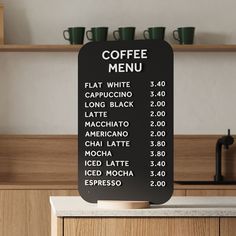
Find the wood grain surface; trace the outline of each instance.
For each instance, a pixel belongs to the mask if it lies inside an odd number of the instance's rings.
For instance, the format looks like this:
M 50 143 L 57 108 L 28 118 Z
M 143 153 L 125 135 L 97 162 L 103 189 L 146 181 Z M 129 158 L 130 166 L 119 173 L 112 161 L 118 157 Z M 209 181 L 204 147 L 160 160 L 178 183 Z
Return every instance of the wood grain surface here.
M 22 183 L 26 182 L 39 183 L 54 183 L 55 185 L 63 182 L 77 184 L 77 159 L 78 151 L 76 135 L 46 135 L 42 136 L 36 135 L 10 135 L 6 136 L 2 135 L 0 138 L 0 182 L 13 183 Z M 174 139 L 174 172 L 175 180 L 212 180 L 215 173 L 215 148 L 216 140 L 222 135 L 176 135 Z M 229 180 L 236 179 L 236 142 L 227 150 L 223 149 L 222 162 L 223 175 Z M 196 186 L 191 187 L 196 189 Z
M 213 218 L 64 218 L 64 236 L 219 236 L 219 219 Z
M 52 45 L 54 44 L 49 45 L 19 44 L 4 44 L 6 45 L 0 46 L 0 52 L 78 52 L 81 48 L 84 45 Z M 173 44 L 172 47 L 174 52 L 227 52 L 235 52 L 236 50 L 236 45 L 234 44 L 201 44 L 185 45 Z
M 8 136 L 0 136 L 0 182 L 15 182 L 13 183 L 21 182 L 60 182 L 70 181 L 77 182 L 77 136 L 62 135 L 60 136 L 50 135 L 40 136 L 36 135 L 30 136 L 27 135 L 23 136 L 17 136 L 12 135 Z
M 4 8 L 2 4 L 0 4 L 0 45 L 3 44 L 4 44 Z
M 50 231 L 51 215 L 51 210 L 49 202 L 49 196 L 74 196 L 78 195 L 78 192 L 74 190 L 24 190 L 1 190 L 0 193 L 0 235 L 3 236 L 50 236 L 51 230 Z
M 213 180 L 215 172 L 215 147 L 217 139 L 223 135 L 176 135 L 174 144 L 175 180 Z M 228 150 L 222 149 L 222 173 L 227 180 L 236 180 L 236 141 Z
M 220 218 L 220 235 L 223 236 L 235 236 L 236 234 L 236 218 Z
M 223 189 L 213 190 L 208 190 L 204 189 L 200 190 L 191 190 L 187 189 L 186 192 L 186 196 L 236 196 L 236 189 L 232 190 Z M 220 186 L 219 187 L 220 189 Z
M 60 217 L 56 217 L 53 211 L 51 211 L 51 236 L 63 236 L 64 234 L 64 218 Z

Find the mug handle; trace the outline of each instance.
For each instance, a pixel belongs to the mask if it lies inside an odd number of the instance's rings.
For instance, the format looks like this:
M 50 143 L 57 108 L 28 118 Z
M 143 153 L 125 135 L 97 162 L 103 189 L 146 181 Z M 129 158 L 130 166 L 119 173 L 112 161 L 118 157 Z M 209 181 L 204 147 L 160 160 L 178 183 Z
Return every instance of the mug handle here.
M 64 30 L 63 33 L 63 35 L 64 39 L 70 41 L 70 38 L 68 37 L 66 37 L 66 33 L 68 33 L 69 36 L 69 31 L 68 30 Z
M 173 37 L 176 41 L 180 42 L 180 40 L 178 36 L 177 37 L 176 34 L 177 32 L 177 36 L 178 34 L 178 30 L 174 30 L 173 33 Z
M 146 38 L 147 32 L 149 36 L 149 31 L 148 30 L 144 30 L 143 34 L 144 38 L 145 39 L 149 39 L 149 37 L 147 37 Z
M 119 38 L 116 36 L 117 32 L 119 36 L 119 30 L 115 30 L 114 32 L 113 30 L 113 36 L 115 40 L 120 40 L 120 36 Z
M 87 32 L 86 30 L 86 35 L 87 39 L 92 41 L 92 32 L 93 31 L 89 30 Z M 91 33 L 91 37 L 90 38 L 89 33 Z

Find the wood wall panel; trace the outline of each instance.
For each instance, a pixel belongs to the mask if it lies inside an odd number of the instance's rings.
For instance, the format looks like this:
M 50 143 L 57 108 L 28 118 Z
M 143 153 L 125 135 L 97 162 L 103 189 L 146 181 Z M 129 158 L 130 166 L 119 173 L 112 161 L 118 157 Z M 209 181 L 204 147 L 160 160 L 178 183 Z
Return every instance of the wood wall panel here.
M 3 134 L 0 138 L 0 181 L 3 182 L 55 182 L 70 181 L 75 183 L 77 180 L 77 135 L 48 135 L 46 136 L 28 135 L 19 136 L 13 135 L 4 136 Z M 175 180 L 212 180 L 215 172 L 215 146 L 216 140 L 222 135 L 176 135 L 174 141 L 174 164 Z M 223 166 L 223 175 L 228 179 L 236 179 L 236 142 L 227 150 L 223 150 L 222 164 Z
M 187 189 L 186 192 L 186 196 L 236 196 L 236 192 L 235 188 L 234 190 L 228 190 L 224 189 L 223 191 L 222 189 L 216 190 L 191 190 Z
M 218 138 L 223 135 L 177 135 L 174 140 L 175 172 L 175 180 L 212 180 L 215 173 L 215 145 Z M 222 149 L 222 172 L 226 179 L 236 179 L 236 141 L 228 150 Z
M 173 196 L 186 196 L 186 190 L 181 190 L 175 189 L 173 193 Z
M 11 136 L 0 136 L 0 181 L 3 182 L 48 182 L 77 181 L 77 136 L 36 136 L 38 135 L 30 136 Z

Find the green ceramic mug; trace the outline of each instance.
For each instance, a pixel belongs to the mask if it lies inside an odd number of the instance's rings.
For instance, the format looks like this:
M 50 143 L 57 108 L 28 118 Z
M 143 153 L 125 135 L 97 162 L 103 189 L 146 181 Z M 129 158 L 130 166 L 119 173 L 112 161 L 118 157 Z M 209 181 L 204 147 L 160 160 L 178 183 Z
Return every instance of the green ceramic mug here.
M 148 29 L 143 32 L 143 35 L 145 39 L 160 40 L 164 40 L 165 34 L 165 27 L 149 27 Z
M 176 29 L 178 30 L 174 30 L 173 33 L 173 38 L 179 42 L 181 44 L 193 44 L 194 40 L 195 27 L 180 27 L 178 28 Z
M 63 33 L 64 39 L 69 41 L 71 45 L 72 44 L 83 44 L 84 38 L 85 27 L 69 27 L 68 29 L 63 31 Z
M 105 41 L 107 40 L 108 28 L 109 27 L 92 27 L 90 31 L 89 29 L 86 33 L 86 35 L 88 39 L 89 40 L 94 42 Z
M 135 34 L 135 27 L 119 27 L 117 31 L 116 29 L 113 33 L 113 36 L 115 40 L 134 40 Z

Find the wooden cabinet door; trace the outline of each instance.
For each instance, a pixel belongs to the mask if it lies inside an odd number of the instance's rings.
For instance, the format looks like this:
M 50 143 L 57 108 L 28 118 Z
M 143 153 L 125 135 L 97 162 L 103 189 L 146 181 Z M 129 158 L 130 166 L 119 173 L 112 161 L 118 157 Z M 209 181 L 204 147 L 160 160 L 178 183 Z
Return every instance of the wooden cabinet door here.
M 50 236 L 50 232 L 51 212 L 49 201 L 49 196 L 79 195 L 76 190 L 14 190 L 0 190 L 0 236 Z
M 220 218 L 220 235 L 223 236 L 235 236 L 236 234 L 236 218 Z
M 201 190 L 186 190 L 186 196 L 236 196 L 236 190 L 231 190 L 227 189 L 223 190 L 224 189 L 218 190 L 209 190 L 203 189 Z
M 64 236 L 219 236 L 219 219 L 215 218 L 151 218 L 144 218 L 64 218 Z

